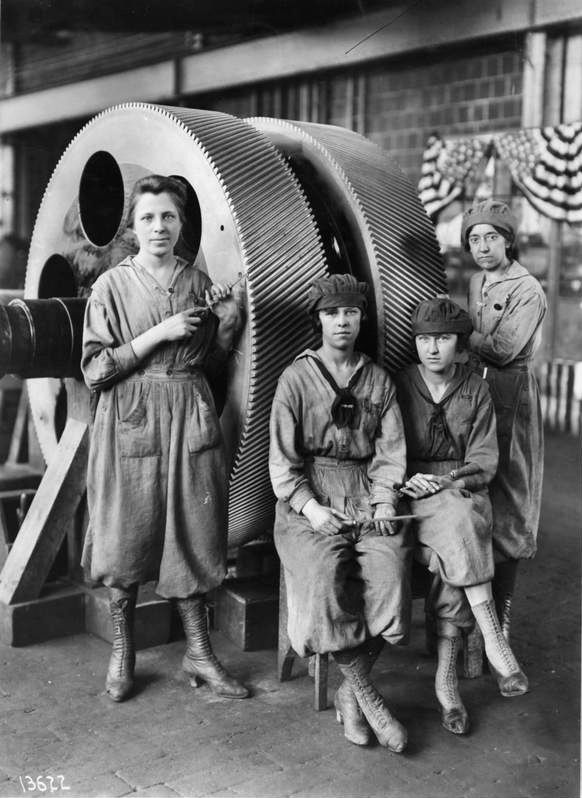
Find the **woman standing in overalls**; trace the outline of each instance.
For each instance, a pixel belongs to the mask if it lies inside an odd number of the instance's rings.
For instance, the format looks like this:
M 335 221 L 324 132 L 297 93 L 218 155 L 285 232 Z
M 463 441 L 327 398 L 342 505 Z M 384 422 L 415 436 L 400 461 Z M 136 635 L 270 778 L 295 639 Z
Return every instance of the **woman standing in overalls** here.
M 543 471 L 543 426 L 539 394 L 533 366 L 533 356 L 541 341 L 541 328 L 547 307 L 545 296 L 539 282 L 513 258 L 517 228 L 516 221 L 507 205 L 492 198 L 475 204 L 462 216 L 461 241 L 480 269 L 470 280 L 468 306 L 474 330 L 469 339 L 469 347 L 482 363 L 481 372 L 489 384 L 496 413 L 499 450 L 499 464 L 497 473 L 489 488 L 493 511 L 493 539 L 496 567 L 493 590 L 504 634 L 509 637 L 511 602 L 519 560 L 535 556 L 540 511 Z
M 183 623 L 188 647 L 182 663 L 193 687 L 204 681 L 214 693 L 227 698 L 246 698 L 250 691 L 228 674 L 211 649 L 207 623 L 205 593 L 220 585 L 226 573 L 227 521 L 227 476 L 221 428 L 207 376 L 225 362 L 239 324 L 240 310 L 227 285 L 214 284 L 204 272 L 173 254 L 185 219 L 186 191 L 180 180 L 152 174 L 137 181 L 129 201 L 129 225 L 138 240 L 139 252 L 101 275 L 94 284 L 86 309 L 83 342 L 82 368 L 86 384 L 97 398 L 88 465 L 87 492 L 90 523 L 81 560 L 90 580 L 109 587 L 114 642 L 106 681 L 106 693 L 116 702 L 125 700 L 133 692 L 135 663 L 134 618 L 138 585 L 155 579 L 157 593 L 175 603 Z

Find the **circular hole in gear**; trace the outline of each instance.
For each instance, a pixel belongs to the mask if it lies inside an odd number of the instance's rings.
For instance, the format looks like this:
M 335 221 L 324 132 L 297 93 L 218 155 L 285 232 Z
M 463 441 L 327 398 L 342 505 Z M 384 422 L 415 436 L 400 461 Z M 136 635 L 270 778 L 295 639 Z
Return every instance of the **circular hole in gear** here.
M 66 258 L 58 254 L 54 254 L 48 258 L 42 270 L 39 282 L 38 293 L 38 299 L 46 299 L 54 297 L 77 297 L 77 286 L 73 271 L 69 262 Z
M 124 185 L 121 171 L 114 157 L 106 151 L 98 151 L 89 158 L 83 170 L 79 187 L 79 209 L 81 225 L 86 236 L 93 245 L 101 247 L 109 244 L 115 236 L 122 220 L 124 208 Z
M 182 228 L 180 239 L 176 247 L 176 253 L 192 263 L 196 258 L 200 246 L 202 222 L 201 211 L 200 205 L 195 191 L 187 179 L 180 175 L 171 175 L 171 177 L 181 182 L 186 189 L 187 195 L 184 224 Z

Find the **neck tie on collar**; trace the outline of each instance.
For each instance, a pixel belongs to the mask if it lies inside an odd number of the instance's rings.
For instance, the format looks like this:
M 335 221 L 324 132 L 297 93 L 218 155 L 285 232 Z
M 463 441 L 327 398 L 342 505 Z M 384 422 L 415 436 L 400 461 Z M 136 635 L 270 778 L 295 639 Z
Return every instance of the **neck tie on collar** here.
M 316 363 L 325 379 L 329 382 L 336 395 L 331 408 L 331 417 L 336 426 L 341 429 L 347 427 L 351 429 L 356 428 L 359 417 L 359 403 L 352 390 L 357 382 L 362 371 L 362 367 L 358 368 L 349 381 L 348 385 L 344 388 L 340 388 L 333 377 L 323 363 L 319 358 L 314 358 L 314 362 Z
M 458 459 L 458 454 L 457 447 L 449 429 L 446 419 L 443 405 L 435 403 L 433 412 L 428 421 L 428 437 L 431 456 L 437 459 L 447 459 L 451 458 Z

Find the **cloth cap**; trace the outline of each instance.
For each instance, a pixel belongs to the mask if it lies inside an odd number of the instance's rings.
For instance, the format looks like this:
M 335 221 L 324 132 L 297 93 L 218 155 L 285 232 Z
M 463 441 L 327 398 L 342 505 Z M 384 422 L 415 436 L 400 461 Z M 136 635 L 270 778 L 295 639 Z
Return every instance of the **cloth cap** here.
M 423 301 L 414 309 L 411 318 L 413 335 L 423 334 L 454 333 L 462 335 L 468 335 L 472 332 L 473 327 L 469 314 L 449 298 L 440 297 Z
M 350 274 L 337 274 L 314 281 L 309 290 L 308 299 L 308 305 L 310 313 L 325 308 L 344 307 L 357 307 L 364 311 L 367 307 L 367 296 L 369 289 L 368 283 L 358 281 Z
M 489 224 L 497 228 L 500 228 L 508 232 L 515 238 L 517 230 L 517 224 L 516 220 L 508 206 L 504 203 L 500 201 L 492 199 L 489 199 L 475 204 L 464 213 L 462 218 L 461 233 L 461 241 L 463 245 L 467 245 L 467 239 L 470 228 L 478 224 Z

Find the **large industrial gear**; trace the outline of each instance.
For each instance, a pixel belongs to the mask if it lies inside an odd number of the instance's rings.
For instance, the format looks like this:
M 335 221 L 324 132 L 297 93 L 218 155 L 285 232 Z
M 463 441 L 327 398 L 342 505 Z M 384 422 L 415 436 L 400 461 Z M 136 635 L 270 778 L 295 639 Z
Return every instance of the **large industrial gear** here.
M 386 152 L 369 140 L 349 130 L 335 126 L 253 117 L 250 122 L 266 134 L 285 157 L 297 175 L 313 207 L 325 248 L 329 268 L 342 272 L 349 271 L 370 283 L 374 290 L 374 301 L 371 309 L 373 334 L 368 342 L 369 352 L 393 374 L 412 358 L 411 311 L 422 300 L 447 290 L 434 231 L 413 187 L 396 163 Z
M 386 153 L 363 137 L 340 128 L 264 119 L 241 120 L 223 113 L 131 103 L 108 109 L 87 124 L 70 144 L 58 164 L 45 193 L 33 232 L 25 289 L 25 300 L 87 296 L 97 275 L 136 251 L 132 233 L 126 229 L 127 200 L 136 179 L 153 172 L 180 177 L 188 187 L 189 201 L 180 254 L 196 262 L 216 282 L 233 282 L 243 273 L 247 321 L 229 365 L 224 406 L 221 417 L 230 462 L 229 545 L 235 546 L 265 531 L 271 522 L 274 502 L 268 475 L 268 416 L 278 376 L 295 355 L 314 342 L 305 312 L 308 284 L 327 273 L 350 271 L 373 285 L 368 334 L 363 334 L 363 347 L 393 371 L 411 358 L 410 309 L 420 300 L 446 289 L 434 232 L 411 185 Z M 46 462 L 53 456 L 64 417 L 89 419 L 89 395 L 80 378 L 68 378 L 64 410 L 62 372 L 47 380 L 44 366 L 28 385 L 32 413 Z

